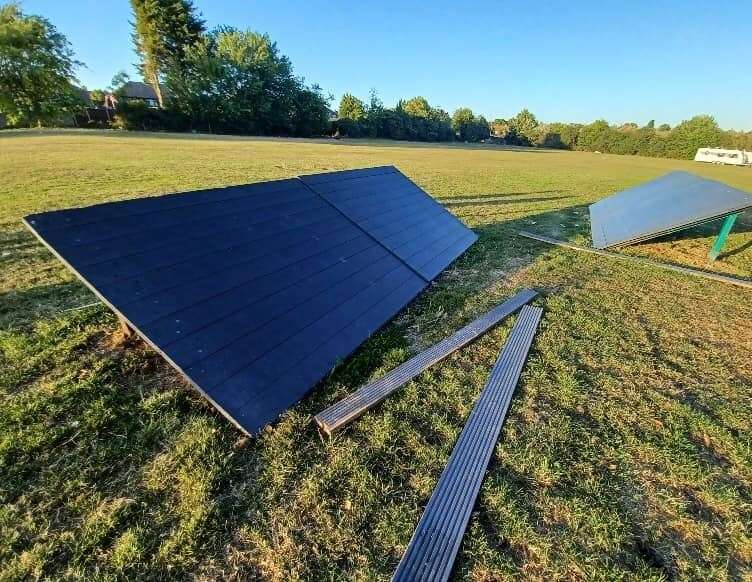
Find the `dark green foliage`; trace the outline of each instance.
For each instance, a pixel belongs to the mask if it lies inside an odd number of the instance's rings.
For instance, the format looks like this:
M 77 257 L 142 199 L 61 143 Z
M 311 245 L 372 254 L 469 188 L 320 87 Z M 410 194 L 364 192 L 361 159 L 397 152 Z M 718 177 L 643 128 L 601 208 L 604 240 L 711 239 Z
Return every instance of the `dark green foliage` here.
M 490 136 L 490 129 L 487 120 L 482 116 L 475 116 L 471 109 L 467 108 L 460 108 L 455 111 L 452 117 L 452 127 L 455 132 L 458 139 L 467 142 L 479 142 L 486 139 Z
M 706 115 L 699 115 L 681 123 L 672 130 L 668 139 L 668 145 L 669 157 L 686 158 L 692 158 L 699 147 L 718 147 L 723 139 L 723 134 L 713 117 Z
M 83 103 L 74 86 L 74 68 L 82 63 L 77 62 L 67 40 L 48 20 L 38 16 L 28 16 L 23 14 L 18 4 L 11 3 L 0 6 L 0 115 L 4 116 L 10 125 L 41 125 L 58 121 L 63 116 L 69 116 L 82 107 Z
M 451 141 L 454 137 L 450 118 L 446 111 L 431 106 L 425 98 L 417 97 L 404 101 L 400 100 L 394 109 L 385 109 L 376 92 L 372 90 L 369 104 L 366 108 L 359 99 L 349 94 L 343 96 L 336 125 L 336 132 L 340 135 L 351 137 L 379 137 L 389 139 L 421 141 Z
M 280 54 L 275 43 L 266 35 L 227 27 L 220 27 L 203 37 L 187 50 L 180 67 L 168 67 L 166 77 L 166 84 L 169 94 L 168 104 L 171 110 L 184 117 L 191 129 L 224 133 L 245 133 L 287 135 L 321 135 L 327 128 L 328 103 L 318 86 L 306 86 L 301 79 L 294 76 L 292 66 L 288 58 Z
M 636 124 L 625 124 L 620 127 L 611 126 L 603 119 L 581 127 L 577 136 L 575 147 L 580 150 L 609 153 L 692 159 L 698 148 L 720 146 L 743 149 L 752 146 L 752 133 L 721 131 L 713 117 L 707 115 L 701 115 L 682 122 L 672 130 L 665 123 L 656 131 L 649 122 L 645 127 L 637 128 Z
M 556 123 L 540 125 L 540 143 L 543 147 L 561 149 L 576 149 L 578 138 L 582 125 L 578 124 Z
M 173 129 L 179 128 L 182 120 L 173 113 L 167 110 L 147 106 L 145 102 L 135 101 L 119 100 L 117 108 L 111 126 L 120 129 L 143 131 L 151 131 Z
M 133 38 L 137 52 L 141 59 L 140 68 L 143 76 L 156 92 L 160 107 L 165 105 L 160 84 L 166 69 L 170 67 L 181 67 L 188 51 L 199 40 L 204 29 L 204 22 L 194 14 L 194 9 L 191 0 L 131 0 L 135 18 Z

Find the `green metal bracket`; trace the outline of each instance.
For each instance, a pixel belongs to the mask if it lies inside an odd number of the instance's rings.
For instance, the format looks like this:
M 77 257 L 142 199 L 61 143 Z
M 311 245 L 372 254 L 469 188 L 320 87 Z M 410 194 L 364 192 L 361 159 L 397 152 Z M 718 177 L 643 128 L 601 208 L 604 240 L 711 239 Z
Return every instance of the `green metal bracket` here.
M 718 235 L 709 253 L 709 260 L 713 261 L 717 259 L 721 252 L 725 244 L 729 234 L 739 214 L 731 214 L 725 218 Z

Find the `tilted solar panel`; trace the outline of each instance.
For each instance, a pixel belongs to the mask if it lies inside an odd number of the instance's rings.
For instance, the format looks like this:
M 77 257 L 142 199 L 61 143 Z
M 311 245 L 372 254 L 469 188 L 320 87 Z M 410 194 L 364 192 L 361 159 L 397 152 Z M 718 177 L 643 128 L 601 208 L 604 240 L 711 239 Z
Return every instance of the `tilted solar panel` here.
M 301 176 L 303 181 L 367 232 L 382 243 L 428 281 L 434 278 L 477 240 L 477 236 L 450 213 L 405 176 L 392 166 Z
M 297 178 L 256 184 L 146 198 L 28 216 L 24 222 L 78 276 L 221 411 L 247 433 L 255 433 L 296 402 L 337 364 L 416 296 L 429 283 L 382 243 Z
M 599 249 L 651 239 L 741 211 L 752 206 L 752 194 L 736 189 L 717 181 L 707 179 L 685 172 L 677 171 L 613 195 L 590 205 L 591 234 L 594 247 Z

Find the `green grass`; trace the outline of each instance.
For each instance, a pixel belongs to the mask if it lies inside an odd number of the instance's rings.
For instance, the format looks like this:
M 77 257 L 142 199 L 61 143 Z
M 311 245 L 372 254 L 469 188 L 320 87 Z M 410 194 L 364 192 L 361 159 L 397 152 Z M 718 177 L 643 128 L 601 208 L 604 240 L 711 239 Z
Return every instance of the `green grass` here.
M 24 579 L 387 579 L 396 565 L 513 320 L 429 370 L 331 441 L 323 441 L 310 423 L 314 413 L 446 335 L 525 285 L 541 289 L 545 315 L 462 546 L 454 574 L 459 579 L 749 579 L 752 575 L 752 299 L 748 290 L 547 246 L 513 235 L 521 227 L 582 243 L 588 241 L 588 202 L 674 169 L 685 169 L 752 190 L 752 170 L 675 161 L 569 152 L 507 150 L 489 147 L 195 137 L 83 132 L 3 132 L 0 143 L 0 579 Z M 394 163 L 479 233 L 480 240 L 392 323 L 372 338 L 310 395 L 257 440 L 245 439 L 143 343 L 118 341 L 116 318 L 102 305 L 71 311 L 95 298 L 19 224 L 22 216 L 32 212 L 168 192 L 294 176 L 303 173 Z M 708 225 L 625 251 L 752 279 L 752 218 L 749 212 L 738 221 L 721 261 L 708 266 L 705 256 L 719 225 Z

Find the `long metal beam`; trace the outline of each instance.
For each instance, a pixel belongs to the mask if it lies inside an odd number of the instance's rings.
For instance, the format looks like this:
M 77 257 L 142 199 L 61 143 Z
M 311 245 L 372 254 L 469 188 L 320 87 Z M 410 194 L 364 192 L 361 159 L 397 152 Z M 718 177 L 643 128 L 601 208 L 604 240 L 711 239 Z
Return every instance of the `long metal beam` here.
M 364 385 L 356 391 L 315 416 L 314 420 L 322 432 L 328 436 L 356 419 L 420 373 L 486 332 L 505 318 L 533 299 L 537 294 L 534 290 L 525 289 L 450 336 L 407 361 L 380 378 Z
M 664 263 L 640 257 L 631 256 L 578 245 L 569 242 L 556 239 L 543 235 L 526 231 L 518 231 L 518 235 L 538 241 L 566 248 L 573 250 L 631 262 L 662 269 L 687 275 L 716 281 L 747 288 L 752 288 L 752 281 L 732 277 Z
M 515 389 L 543 311 L 539 307 L 524 306 L 496 362 L 487 382 L 464 427 L 405 553 L 397 568 L 392 580 L 397 582 L 446 581 L 449 577 L 489 462 L 497 441 Z

